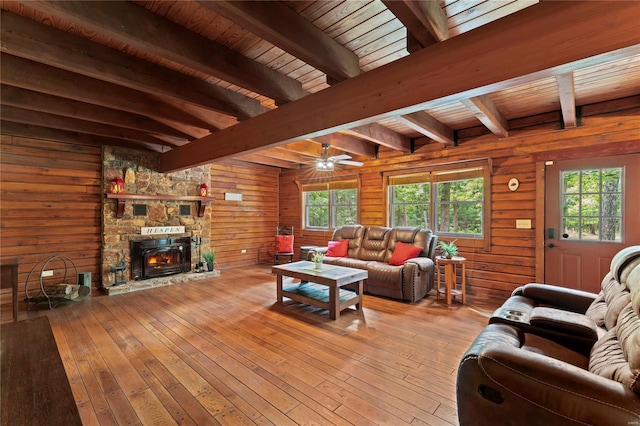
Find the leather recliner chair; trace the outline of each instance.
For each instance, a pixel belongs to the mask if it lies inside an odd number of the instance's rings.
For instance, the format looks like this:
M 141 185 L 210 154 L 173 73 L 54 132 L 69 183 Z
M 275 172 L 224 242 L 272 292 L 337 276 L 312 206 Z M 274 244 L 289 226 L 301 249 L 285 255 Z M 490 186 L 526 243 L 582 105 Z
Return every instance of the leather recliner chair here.
M 496 313 L 462 358 L 458 369 L 457 388 L 458 417 L 461 425 L 532 424 L 557 425 L 580 424 L 613 425 L 640 424 L 640 245 L 621 250 L 612 260 L 610 273 L 602 280 L 602 291 L 597 295 L 541 284 L 530 284 L 516 290 L 513 295 Z

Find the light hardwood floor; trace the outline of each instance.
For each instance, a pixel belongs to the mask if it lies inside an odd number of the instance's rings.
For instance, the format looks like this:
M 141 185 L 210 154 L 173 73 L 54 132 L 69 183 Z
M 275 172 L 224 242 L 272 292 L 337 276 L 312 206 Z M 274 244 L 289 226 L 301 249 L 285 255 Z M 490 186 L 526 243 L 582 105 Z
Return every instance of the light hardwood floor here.
M 294 303 L 276 304 L 275 279 L 267 265 L 223 271 L 218 278 L 111 297 L 97 295 L 77 304 L 52 310 L 20 311 L 20 319 L 41 315 L 48 315 L 83 422 L 87 425 L 183 424 L 189 425 L 242 424 L 277 425 L 311 424 L 366 425 L 457 425 L 455 394 L 456 369 L 461 356 L 488 321 L 488 316 L 498 305 L 490 303 L 448 306 L 431 295 L 415 305 L 365 295 L 363 316 L 346 310 L 337 321 L 331 321 L 327 311 Z M 10 305 L 3 305 L 3 322 L 10 321 Z

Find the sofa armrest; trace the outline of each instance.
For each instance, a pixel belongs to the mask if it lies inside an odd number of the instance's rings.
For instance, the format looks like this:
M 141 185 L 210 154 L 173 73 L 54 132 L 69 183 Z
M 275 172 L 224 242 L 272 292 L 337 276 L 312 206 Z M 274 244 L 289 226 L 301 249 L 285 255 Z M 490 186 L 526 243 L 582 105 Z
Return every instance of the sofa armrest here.
M 427 257 L 416 257 L 418 258 L 414 258 L 408 259 L 405 263 L 405 265 L 411 264 L 415 264 L 419 269 L 421 271 L 428 271 L 434 267 L 434 263 L 433 260 Z
M 433 287 L 434 279 L 433 280 L 435 267 L 433 262 L 430 258 L 424 257 L 418 257 L 407 260 L 402 267 L 402 299 L 414 303 L 424 298 Z
M 522 287 L 518 294 L 535 300 L 538 304 L 545 305 L 573 312 L 584 314 L 596 298 L 598 294 L 546 284 L 530 283 Z
M 512 424 L 527 424 L 535 417 L 536 423 L 550 425 L 575 423 L 592 424 L 611 424 L 613 418 L 616 424 L 634 424 L 640 421 L 640 397 L 620 383 L 600 376 L 570 364 L 538 353 L 519 348 L 515 332 L 507 325 L 493 324 L 486 327 L 463 357 L 458 370 L 457 389 L 458 412 L 461 425 L 473 425 L 494 424 L 497 418 L 509 419 Z
M 316 247 L 308 251 L 307 256 L 308 257 L 304 260 L 312 261 L 313 257 L 316 253 L 319 253 L 326 254 L 328 250 L 328 247 Z
M 529 320 L 531 325 L 535 327 L 539 327 L 564 333 L 572 336 L 576 336 L 591 340 L 594 344 L 599 338 L 597 325 L 593 319 L 585 315 L 559 309 L 546 307 L 534 307 L 530 314 Z

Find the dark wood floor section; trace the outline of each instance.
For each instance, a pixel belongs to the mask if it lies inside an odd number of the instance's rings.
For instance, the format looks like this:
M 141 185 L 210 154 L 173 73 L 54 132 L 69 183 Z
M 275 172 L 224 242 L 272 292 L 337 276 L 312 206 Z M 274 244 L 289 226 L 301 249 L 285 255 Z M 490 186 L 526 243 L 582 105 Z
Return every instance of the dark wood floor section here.
M 83 423 L 87 425 L 153 425 L 174 424 L 197 425 L 234 424 L 285 425 L 303 424 L 372 425 L 456 425 L 455 380 L 458 361 L 473 339 L 487 323 L 487 317 L 496 306 L 453 305 L 449 307 L 432 295 L 417 304 L 408 304 L 365 295 L 363 316 L 345 310 L 339 320 L 331 322 L 327 311 L 294 303 L 276 304 L 275 279 L 266 266 L 224 271 L 218 278 L 111 297 L 95 295 L 85 301 L 51 311 L 21 312 L 21 319 L 37 315 L 48 315 Z M 3 312 L 3 320 L 10 320 L 10 313 Z

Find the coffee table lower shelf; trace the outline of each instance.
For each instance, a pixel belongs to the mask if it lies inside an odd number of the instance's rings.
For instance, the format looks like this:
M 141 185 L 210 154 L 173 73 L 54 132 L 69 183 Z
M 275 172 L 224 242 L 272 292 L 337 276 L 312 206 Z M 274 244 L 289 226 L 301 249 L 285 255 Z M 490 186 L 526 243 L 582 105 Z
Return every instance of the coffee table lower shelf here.
M 302 282 L 299 283 L 283 285 L 282 295 L 297 302 L 306 304 L 324 309 L 331 310 L 330 295 L 330 289 L 328 286 L 311 282 Z M 353 291 L 337 288 L 339 301 L 338 312 L 343 310 L 350 306 L 355 305 L 359 310 L 360 299 L 360 295 Z

